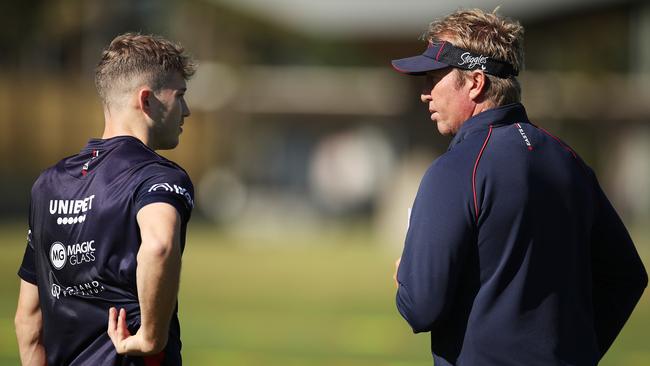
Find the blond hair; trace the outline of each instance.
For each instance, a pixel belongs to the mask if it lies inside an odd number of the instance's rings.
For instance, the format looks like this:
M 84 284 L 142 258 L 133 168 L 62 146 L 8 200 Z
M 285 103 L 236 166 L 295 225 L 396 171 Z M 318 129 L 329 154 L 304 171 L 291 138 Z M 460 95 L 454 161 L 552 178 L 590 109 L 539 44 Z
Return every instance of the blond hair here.
M 429 43 L 447 41 L 456 46 L 472 52 L 510 63 L 518 71 L 523 70 L 524 64 L 523 39 L 524 29 L 519 22 L 501 16 L 497 14 L 498 7 L 491 14 L 479 9 L 460 9 L 444 18 L 433 21 L 424 37 Z M 521 101 L 521 87 L 515 76 L 502 78 L 486 74 L 487 80 L 484 96 L 496 106 L 517 102 Z M 468 71 L 457 70 L 458 85 L 463 84 Z
M 171 76 L 176 72 L 180 73 L 185 80 L 189 79 L 194 73 L 196 69 L 195 63 L 184 51 L 183 47 L 159 36 L 151 35 L 144 35 L 137 33 L 125 33 L 114 38 L 107 48 L 103 51 L 101 59 L 95 70 L 95 84 L 98 92 L 105 106 L 118 102 L 120 97 L 140 86 L 147 85 L 155 91 L 160 90 Z

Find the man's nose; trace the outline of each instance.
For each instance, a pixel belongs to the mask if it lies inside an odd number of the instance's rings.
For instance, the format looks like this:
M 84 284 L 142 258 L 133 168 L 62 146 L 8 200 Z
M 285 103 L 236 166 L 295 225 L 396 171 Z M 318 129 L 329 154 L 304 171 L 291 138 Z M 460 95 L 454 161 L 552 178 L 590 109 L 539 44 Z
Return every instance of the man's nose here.
M 186 117 L 190 116 L 191 113 L 189 108 L 186 102 L 184 100 L 182 105 L 183 109 L 183 116 Z
M 421 95 L 421 100 L 423 103 L 427 103 L 431 101 L 432 99 L 431 94 L 429 93 L 422 92 Z

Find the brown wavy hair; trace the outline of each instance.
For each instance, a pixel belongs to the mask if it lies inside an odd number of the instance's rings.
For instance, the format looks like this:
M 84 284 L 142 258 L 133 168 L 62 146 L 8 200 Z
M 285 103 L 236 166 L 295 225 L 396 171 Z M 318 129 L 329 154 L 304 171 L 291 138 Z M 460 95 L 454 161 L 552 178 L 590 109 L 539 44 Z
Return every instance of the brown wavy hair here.
M 524 59 L 523 42 L 524 28 L 519 22 L 497 14 L 498 8 L 489 13 L 479 9 L 460 9 L 444 18 L 433 21 L 422 38 L 429 42 L 436 42 L 447 41 L 455 46 L 496 59 L 508 62 L 513 65 L 515 69 L 521 72 L 524 67 Z M 498 106 L 521 101 L 521 87 L 517 78 L 513 76 L 506 78 L 502 78 L 486 74 L 488 80 L 484 94 L 485 98 Z M 468 72 L 456 69 L 458 85 L 462 85 Z
M 196 72 L 196 65 L 190 56 L 186 54 L 182 46 L 156 35 L 144 35 L 137 33 L 126 33 L 115 37 L 102 53 L 102 57 L 95 70 L 95 84 L 98 92 L 105 106 L 118 102 L 120 97 L 140 86 L 146 85 L 157 91 L 161 89 L 172 74 L 178 71 L 186 81 Z

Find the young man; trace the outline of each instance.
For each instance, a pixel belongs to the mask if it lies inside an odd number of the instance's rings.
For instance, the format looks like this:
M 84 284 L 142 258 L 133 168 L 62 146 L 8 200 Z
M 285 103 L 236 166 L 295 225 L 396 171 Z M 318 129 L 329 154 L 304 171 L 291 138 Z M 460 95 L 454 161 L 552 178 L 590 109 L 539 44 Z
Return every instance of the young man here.
M 425 173 L 413 206 L 403 254 L 397 262 L 397 308 L 415 332 L 430 332 L 435 365 L 595 365 L 608 349 L 628 318 L 647 284 L 647 275 L 626 229 L 601 189 L 592 170 L 565 143 L 530 122 L 520 101 L 520 87 L 516 77 L 523 64 L 523 29 L 517 22 L 479 10 L 460 10 L 431 24 L 427 35 L 428 47 L 422 55 L 393 61 L 393 66 L 402 73 L 426 76 L 421 97 L 441 133 L 454 136 L 447 152 L 438 158 Z
M 177 165 L 153 152 L 159 149 L 171 149 L 177 146 L 184 119 L 190 112 L 185 102 L 186 81 L 196 69 L 181 47 L 160 37 L 128 33 L 116 37 L 106 49 L 96 70 L 95 82 L 104 107 L 105 127 L 102 139 L 92 139 L 78 154 L 64 159 L 41 174 L 32 188 L 29 221 L 28 245 L 19 272 L 21 283 L 15 323 L 22 364 L 30 365 L 181 365 L 181 342 L 176 303 L 186 228 L 193 205 L 193 186 L 186 172 Z

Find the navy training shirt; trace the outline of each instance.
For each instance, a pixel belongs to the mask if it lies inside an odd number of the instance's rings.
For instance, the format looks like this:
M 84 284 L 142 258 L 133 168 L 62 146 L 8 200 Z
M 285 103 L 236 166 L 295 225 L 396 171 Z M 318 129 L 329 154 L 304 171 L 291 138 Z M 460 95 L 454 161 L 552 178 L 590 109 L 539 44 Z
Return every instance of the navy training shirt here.
M 141 241 L 136 214 L 145 205 L 156 202 L 168 203 L 176 208 L 181 218 L 181 250 L 184 249 L 186 228 L 193 206 L 193 186 L 186 172 L 176 164 L 160 156 L 134 137 L 122 136 L 104 140 L 92 139 L 79 154 L 66 158 L 42 173 L 32 187 L 29 223 L 28 245 L 18 274 L 24 280 L 38 286 L 40 305 L 43 318 L 43 341 L 49 365 L 145 365 L 181 365 L 180 328 L 176 308 L 171 320 L 168 344 L 162 353 L 148 358 L 119 356 L 107 334 L 108 310 L 111 306 L 126 308 L 128 329 L 134 334 L 140 326 L 140 313 L 136 280 L 136 259 Z
M 601 189 L 592 170 L 562 141 L 530 123 L 522 105 L 517 103 L 485 111 L 466 121 L 452 141 L 448 150 L 429 167 L 423 178 L 413 206 L 404 249 L 397 277 L 399 285 L 396 299 L 398 310 L 416 332 L 430 332 L 433 357 L 436 366 L 455 365 L 505 366 L 510 365 L 595 365 L 605 353 L 627 320 L 647 284 L 647 274 L 626 229 Z

